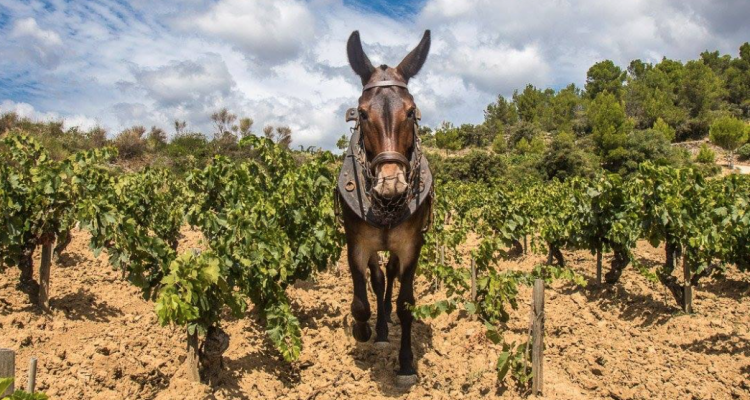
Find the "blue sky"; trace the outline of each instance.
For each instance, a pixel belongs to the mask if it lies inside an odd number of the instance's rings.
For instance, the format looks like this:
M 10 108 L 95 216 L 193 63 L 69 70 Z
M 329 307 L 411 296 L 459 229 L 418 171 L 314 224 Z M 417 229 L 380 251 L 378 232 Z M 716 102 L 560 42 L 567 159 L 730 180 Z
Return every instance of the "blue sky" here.
M 186 120 L 190 129 L 211 133 L 210 113 L 222 107 L 255 120 L 255 133 L 266 124 L 291 126 L 295 145 L 333 147 L 337 138 L 348 129 L 342 113 L 355 104 L 362 85 L 346 63 L 345 44 L 350 32 L 359 29 L 365 49 L 374 63 L 397 64 L 419 40 L 425 29 L 432 29 L 433 47 L 425 67 L 409 84 L 427 125 L 435 126 L 442 121 L 480 123 L 484 107 L 499 95 L 508 96 L 528 83 L 544 88 L 559 88 L 572 82 L 582 86 L 588 66 L 603 59 L 611 59 L 624 68 L 635 57 L 651 62 L 666 57 L 683 60 L 694 59 L 705 49 L 736 55 L 741 43 L 750 39 L 750 0 L 665 0 L 526 0 L 421 0 L 417 2 L 341 0 L 183 0 L 177 1 L 127 0 L 0 0 L 0 112 L 12 110 L 36 119 L 62 119 L 67 126 L 105 126 L 111 135 L 133 124 L 170 128 L 174 119 Z

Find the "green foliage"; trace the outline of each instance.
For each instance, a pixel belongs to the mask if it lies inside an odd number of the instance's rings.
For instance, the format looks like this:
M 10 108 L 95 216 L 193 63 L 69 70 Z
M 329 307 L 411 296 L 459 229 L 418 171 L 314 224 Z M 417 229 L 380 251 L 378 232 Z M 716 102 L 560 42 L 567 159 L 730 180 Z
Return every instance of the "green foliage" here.
M 445 122 L 435 130 L 435 137 L 436 145 L 438 148 L 450 150 L 458 150 L 462 148 L 463 144 L 458 131 L 452 124 Z
M 64 234 L 78 221 L 81 227 L 91 233 L 91 246 L 96 255 L 106 249 L 112 267 L 120 269 L 128 280 L 142 290 L 145 297 L 154 299 L 160 322 L 185 326 L 190 334 L 206 332 L 220 323 L 223 309 L 228 308 L 240 316 L 248 298 L 263 310 L 270 338 L 286 360 L 298 358 L 301 344 L 299 322 L 292 314 L 284 288 L 297 279 L 306 279 L 339 258 L 344 237 L 336 225 L 331 194 L 335 180 L 330 166 L 336 158 L 330 153 L 313 153 L 299 164 L 289 151 L 269 140 L 250 135 L 241 142 L 258 157 L 239 164 L 219 155 L 204 169 L 192 171 L 185 183 L 166 170 L 147 168 L 139 172 L 115 175 L 103 163 L 117 154 L 109 149 L 83 152 L 61 162 L 51 161 L 44 149 L 29 137 L 12 135 L 4 140 L 2 151 L 9 161 L 1 166 L 0 213 L 6 234 L 0 237 L 3 261 L 17 263 L 24 257 L 30 258 L 29 248 Z M 178 256 L 176 250 L 180 228 L 184 222 L 187 210 L 188 221 L 201 228 L 210 249 L 198 255 L 190 251 Z
M 335 158 L 329 153 L 319 153 L 303 164 L 297 165 L 290 153 L 267 139 L 250 136 L 242 140 L 241 145 L 252 148 L 258 155 L 257 159 L 236 165 L 224 157 L 216 157 L 211 165 L 188 176 L 189 196 L 188 222 L 202 230 L 210 248 L 227 268 L 227 273 L 243 295 L 259 306 L 265 316 L 268 334 L 285 359 L 292 360 L 298 356 L 301 344 L 299 323 L 293 315 L 284 288 L 298 279 L 305 279 L 338 259 L 343 242 L 343 237 L 336 224 L 331 193 L 335 180 L 330 167 Z
M 344 150 L 345 151 L 349 146 L 349 139 L 346 134 L 344 134 L 338 139 L 336 143 L 336 147 L 340 150 Z
M 673 141 L 675 138 L 675 130 L 661 118 L 659 117 L 654 124 L 652 129 L 657 132 L 661 133 L 669 142 Z
M 531 142 L 534 138 L 540 135 L 540 130 L 538 126 L 532 123 L 521 121 L 509 129 L 509 142 L 511 146 L 515 148 L 520 140 L 525 140 L 527 144 Z
M 22 390 L 15 390 L 10 396 L 6 396 L 2 397 L 2 400 L 48 400 L 48 396 L 42 392 L 30 393 L 26 392 Z M 0 378 L 0 393 L 4 393 L 12 383 L 14 379 L 12 378 Z
M 508 149 L 507 142 L 503 134 L 501 133 L 496 135 L 492 142 L 492 150 L 497 154 L 501 154 L 506 153 Z
M 627 153 L 623 156 L 621 172 L 631 173 L 636 171 L 639 164 L 648 161 L 658 165 L 678 165 L 681 161 L 679 158 L 679 154 L 674 151 L 667 138 L 660 132 L 653 129 L 646 130 L 637 130 L 631 131 L 627 136 L 626 147 Z
M 556 178 L 562 181 L 568 178 L 576 176 L 591 176 L 598 168 L 598 160 L 592 153 L 585 150 L 580 143 L 576 143 L 576 139 L 573 134 L 565 132 L 560 132 L 554 137 L 541 162 L 541 167 L 544 171 L 547 179 L 551 180 Z
M 733 117 L 725 116 L 716 119 L 710 129 L 710 141 L 728 151 L 732 152 L 747 141 L 748 137 L 748 126 L 744 122 Z
M 618 171 L 627 159 L 627 152 L 625 148 L 627 140 L 627 133 L 631 129 L 631 125 L 620 103 L 614 95 L 605 91 L 599 94 L 591 103 L 587 112 L 588 118 L 592 127 L 593 134 L 593 138 L 597 146 L 598 153 L 601 157 L 605 167 L 611 171 Z
M 506 167 L 506 163 L 501 157 L 485 151 L 476 150 L 472 150 L 464 156 L 459 156 L 443 158 L 435 155 L 429 155 L 429 161 L 434 174 L 447 180 L 482 181 L 489 181 L 503 174 Z
M 167 275 L 161 281 L 162 286 L 156 304 L 156 312 L 162 325 L 173 323 L 182 326 L 187 326 L 188 334 L 198 333 L 204 335 L 210 326 L 215 326 L 220 322 L 222 309 L 227 305 L 236 317 L 240 317 L 245 309 L 245 303 L 239 292 L 233 290 L 233 283 L 229 280 L 231 276 L 226 265 L 222 263 L 220 258 L 209 250 L 198 255 L 190 252 L 183 253 L 170 264 Z
M 715 152 L 709 148 L 706 144 L 702 144 L 695 158 L 696 162 L 704 164 L 715 164 Z M 748 151 L 748 156 L 750 156 L 750 146 L 747 147 Z M 742 148 L 738 149 L 742 151 Z
M 686 63 L 679 90 L 679 97 L 681 105 L 687 110 L 690 116 L 694 118 L 705 116 L 709 111 L 718 109 L 720 99 L 724 94 L 724 90 L 721 79 L 702 61 L 693 60 Z
M 211 156 L 211 149 L 205 136 L 199 133 L 186 133 L 182 132 L 175 135 L 166 147 L 164 151 L 172 163 L 172 168 L 179 173 L 185 173 L 195 168 L 203 168 L 206 164 Z
M 612 94 L 615 98 L 619 99 L 621 95 L 623 83 L 627 74 L 623 71 L 610 60 L 604 60 L 593 65 L 587 72 L 587 77 L 585 86 L 586 94 L 590 99 L 594 99 L 604 92 Z
M 522 92 L 515 91 L 513 95 L 513 101 L 516 106 L 520 120 L 529 123 L 539 122 L 541 111 L 545 106 L 546 102 L 546 94 L 529 83 Z
M 485 124 L 486 125 L 495 129 L 501 128 L 501 127 L 515 124 L 518 119 L 518 114 L 516 108 L 516 104 L 507 100 L 502 96 L 498 96 L 497 101 L 488 105 L 484 112 Z
M 78 153 L 61 161 L 53 161 L 47 151 L 33 138 L 24 135 L 10 134 L 4 140 L 0 153 L 5 161 L 0 167 L 0 251 L 3 265 L 17 265 L 23 269 L 22 279 L 31 279 L 30 273 L 31 257 L 36 247 L 45 243 L 52 243 L 65 237 L 74 224 L 76 215 L 80 209 L 84 199 L 93 188 L 87 178 L 99 168 L 99 163 L 112 158 L 116 153 L 110 149 L 94 150 Z
M 746 143 L 738 148 L 737 151 L 737 155 L 740 160 L 746 160 L 750 159 L 750 144 Z

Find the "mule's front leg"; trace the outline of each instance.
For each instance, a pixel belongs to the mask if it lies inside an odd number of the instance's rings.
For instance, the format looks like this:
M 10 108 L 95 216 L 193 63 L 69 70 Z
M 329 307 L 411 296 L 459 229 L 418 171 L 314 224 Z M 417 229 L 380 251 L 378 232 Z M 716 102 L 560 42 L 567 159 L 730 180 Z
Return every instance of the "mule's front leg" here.
M 416 260 L 403 268 L 400 280 L 401 284 L 396 303 L 397 311 L 402 330 L 401 337 L 401 345 L 399 355 L 400 370 L 396 373 L 410 381 L 416 378 L 416 372 L 413 361 L 413 354 L 411 344 L 411 329 L 413 320 L 413 316 L 410 309 L 415 303 L 413 289 L 415 270 L 416 272 Z M 403 382 L 407 384 L 413 382 Z
M 370 255 L 365 253 L 360 249 L 355 246 L 350 245 L 348 248 L 348 259 L 353 282 L 354 295 L 351 307 L 354 322 L 352 332 L 355 339 L 360 342 L 364 342 L 368 341 L 372 333 L 368 323 L 371 313 L 367 295 L 366 277 L 367 265 Z

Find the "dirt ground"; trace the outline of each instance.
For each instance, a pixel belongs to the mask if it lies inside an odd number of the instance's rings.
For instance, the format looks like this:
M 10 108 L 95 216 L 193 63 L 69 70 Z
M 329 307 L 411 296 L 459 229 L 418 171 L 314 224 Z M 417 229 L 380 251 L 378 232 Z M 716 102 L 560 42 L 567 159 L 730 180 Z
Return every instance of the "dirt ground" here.
M 97 261 L 87 247 L 88 235 L 76 231 L 73 243 L 52 269 L 52 316 L 43 315 L 16 286 L 19 272 L 14 267 L 0 276 L 0 346 L 17 350 L 17 387 L 25 387 L 28 358 L 39 357 L 37 385 L 53 399 L 220 399 L 453 398 L 524 398 L 524 392 L 497 384 L 494 366 L 500 349 L 485 338 L 481 324 L 457 313 L 414 324 L 413 342 L 420 381 L 409 389 L 397 389 L 393 384 L 400 332 L 397 324 L 390 327 L 391 348 L 379 349 L 370 343 L 358 344 L 349 333 L 352 286 L 344 262 L 310 282 L 301 282 L 288 290 L 303 328 L 304 347 L 299 362 L 286 364 L 270 345 L 253 309 L 243 319 L 227 321 L 225 328 L 232 338 L 219 384 L 211 387 L 186 381 L 181 367 L 185 351 L 185 333 L 179 329 L 158 326 L 153 306 L 108 266 L 104 254 Z M 580 288 L 563 282 L 551 284 L 546 293 L 545 399 L 750 399 L 750 278 L 730 269 L 726 279 L 704 281 L 696 291 L 694 316 L 682 314 L 666 290 L 628 268 L 617 286 Z M 531 289 L 523 287 L 520 292 L 519 309 L 512 313 L 508 340 L 519 340 L 528 327 Z M 569 265 L 589 279 L 595 276 L 594 257 L 584 252 L 566 252 Z M 654 266 L 663 261 L 663 251 L 642 243 L 635 252 L 643 265 Z M 527 270 L 545 259 L 544 255 L 531 255 L 504 264 L 500 267 Z M 442 298 L 428 292 L 426 282 L 418 282 L 417 301 L 422 304 Z M 200 247 L 200 234 L 187 231 L 180 248 Z

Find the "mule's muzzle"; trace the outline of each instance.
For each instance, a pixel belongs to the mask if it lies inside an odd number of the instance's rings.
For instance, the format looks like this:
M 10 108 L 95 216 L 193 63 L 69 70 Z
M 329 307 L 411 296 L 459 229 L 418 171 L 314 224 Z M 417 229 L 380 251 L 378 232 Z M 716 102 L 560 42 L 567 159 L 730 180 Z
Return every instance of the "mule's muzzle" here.
M 372 174 L 376 177 L 376 181 L 373 190 L 375 194 L 384 199 L 392 199 L 401 196 L 407 191 L 408 187 L 407 177 L 411 166 L 407 158 L 399 152 L 387 151 L 379 154 L 371 161 L 370 166 L 372 170 Z

